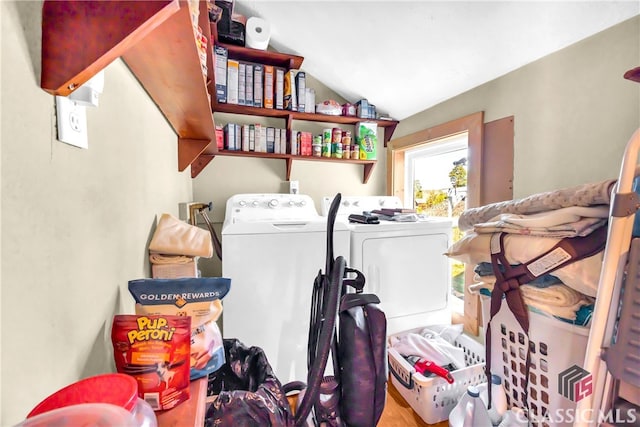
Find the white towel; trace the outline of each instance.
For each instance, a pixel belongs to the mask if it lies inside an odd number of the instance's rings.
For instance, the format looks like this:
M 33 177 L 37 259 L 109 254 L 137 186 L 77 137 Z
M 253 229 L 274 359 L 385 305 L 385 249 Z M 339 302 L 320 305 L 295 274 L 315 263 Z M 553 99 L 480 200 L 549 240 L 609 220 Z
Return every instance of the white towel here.
M 577 311 L 583 306 L 593 304 L 594 299 L 574 290 L 563 284 L 557 284 L 542 288 L 526 284 L 519 287 L 525 304 L 548 314 L 570 320 L 575 320 Z M 495 284 L 495 276 L 482 276 L 483 282 L 473 284 L 469 286 L 470 293 L 477 293 L 483 288 L 492 290 Z
M 457 370 L 465 367 L 464 352 L 462 348 L 456 347 L 451 344 L 444 339 L 439 337 L 433 338 L 426 338 L 419 334 L 415 333 L 408 333 L 403 335 L 391 337 L 390 342 L 391 347 L 395 349 L 401 356 L 418 356 L 434 363 L 439 366 L 444 366 L 452 363 Z

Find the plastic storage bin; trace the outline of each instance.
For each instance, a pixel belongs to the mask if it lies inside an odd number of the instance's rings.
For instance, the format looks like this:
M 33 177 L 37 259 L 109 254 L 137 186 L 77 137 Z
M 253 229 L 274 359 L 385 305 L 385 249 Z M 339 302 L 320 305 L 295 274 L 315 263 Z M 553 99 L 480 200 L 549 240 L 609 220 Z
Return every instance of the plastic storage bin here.
M 416 372 L 414 368 L 393 348 L 388 348 L 388 354 L 392 383 L 417 414 L 428 424 L 434 424 L 448 419 L 450 413 L 469 386 L 474 386 L 486 381 L 484 370 L 484 347 L 479 343 L 467 335 L 461 334 L 454 344 L 464 349 L 465 359 L 467 367 L 451 372 L 455 382 L 451 384 L 439 377 L 426 377 Z M 425 327 L 421 327 L 402 332 L 402 334 L 421 331 Z
M 149 404 L 138 397 L 138 385 L 134 378 L 124 374 L 114 373 L 99 375 L 83 379 L 67 386 L 47 397 L 41 402 L 27 415 L 27 419 L 61 408 L 90 403 L 115 405 L 128 411 L 133 417 L 136 427 L 157 427 L 157 419 L 153 410 Z
M 523 391 L 526 354 L 527 345 L 531 350 L 531 362 L 529 376 L 529 418 L 533 426 L 550 427 L 571 427 L 574 421 L 568 415 L 574 411 L 577 403 L 564 395 L 569 393 L 567 384 L 563 385 L 564 390 L 559 390 L 559 376 L 568 377 L 570 371 L 575 364 L 580 370 L 583 365 L 588 338 L 589 328 L 570 324 L 529 310 L 529 340 L 524 333 L 504 300 L 501 308 L 492 321 L 491 366 L 492 373 L 502 377 L 509 407 L 523 407 Z M 484 331 L 489 318 L 490 297 L 481 295 Z M 584 381 L 590 380 L 585 376 Z
M 138 422 L 131 412 L 119 406 L 105 403 L 87 403 L 75 405 L 67 406 L 39 414 L 29 418 L 13 427 L 76 427 L 81 426 L 104 427 L 138 427 Z

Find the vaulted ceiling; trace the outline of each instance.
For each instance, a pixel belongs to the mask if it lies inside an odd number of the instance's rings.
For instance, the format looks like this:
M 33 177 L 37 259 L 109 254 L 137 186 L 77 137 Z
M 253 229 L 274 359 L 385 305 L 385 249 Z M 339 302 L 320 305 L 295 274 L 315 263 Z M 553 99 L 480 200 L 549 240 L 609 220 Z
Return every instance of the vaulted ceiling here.
M 306 1 L 235 0 L 235 11 L 248 17 L 255 16 L 265 19 L 271 27 L 270 46 L 276 50 L 300 55 L 305 58 L 301 68 L 325 85 L 352 103 L 363 97 L 376 105 L 378 111 L 400 120 L 507 73 L 639 14 L 640 1 L 356 1 Z

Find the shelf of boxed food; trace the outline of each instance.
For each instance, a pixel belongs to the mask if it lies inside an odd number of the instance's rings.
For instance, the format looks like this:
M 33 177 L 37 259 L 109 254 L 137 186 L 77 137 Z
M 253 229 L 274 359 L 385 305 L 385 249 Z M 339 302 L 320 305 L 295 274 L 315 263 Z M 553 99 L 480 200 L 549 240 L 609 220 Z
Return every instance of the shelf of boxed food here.
M 216 129 L 216 143 L 218 152 L 201 156 L 207 163 L 216 155 L 273 159 L 281 159 L 286 160 L 286 180 L 290 179 L 292 165 L 294 160 L 300 160 L 360 164 L 364 167 L 363 182 L 367 182 L 372 172 L 376 155 L 375 150 L 365 150 L 362 155 L 368 158 L 360 158 L 360 151 L 352 137 L 352 132 L 336 128 L 323 129 L 322 134 L 314 136 L 313 132 L 279 128 L 258 123 L 250 124 L 228 123 L 224 126 L 218 125 Z M 206 163 L 202 165 L 192 165 L 192 169 L 204 167 Z
M 300 56 L 272 51 L 249 48 L 219 41 L 217 35 L 217 24 L 211 23 L 210 27 L 213 40 L 212 52 L 218 68 L 214 74 L 214 81 L 209 86 L 212 97 L 212 114 L 222 113 L 280 119 L 285 121 L 284 130 L 290 145 L 294 121 L 324 123 L 333 128 L 333 125 L 354 125 L 353 135 L 357 134 L 358 123 L 365 122 L 384 129 L 384 136 L 381 142 L 386 146 L 399 122 L 391 119 L 373 119 L 369 117 L 376 117 L 375 107 L 365 99 L 353 105 L 348 103 L 342 106 L 330 99 L 321 103 L 327 111 L 317 111 L 313 88 L 306 88 L 305 72 L 298 71 L 304 59 Z M 324 161 L 363 164 L 364 168 L 363 182 L 367 183 L 375 164 L 375 141 L 373 154 L 369 154 L 367 159 L 298 155 L 298 152 L 289 148 L 281 151 L 276 144 L 275 151 L 272 143 L 271 149 L 250 149 L 234 145 L 229 146 L 218 141 L 216 153 L 213 146 L 204 151 L 192 166 L 192 177 L 196 176 L 217 154 L 222 155 L 282 159 L 287 161 L 287 180 L 289 179 L 293 160 Z M 306 93 L 301 103 L 296 93 Z M 248 75 L 251 66 L 251 82 Z M 267 86 L 273 90 L 267 91 Z
M 313 113 L 297 112 L 286 110 L 270 108 L 265 108 L 234 104 L 216 103 L 214 101 L 213 106 L 214 113 L 216 112 L 258 116 L 278 118 L 287 120 L 287 128 L 291 129 L 291 121 L 296 120 L 337 124 L 355 125 L 360 122 L 368 122 L 377 124 L 378 127 L 384 129 L 384 146 L 386 146 L 388 141 L 390 140 L 396 127 L 399 122 L 395 120 L 373 119 L 362 118 L 353 116 L 341 116 Z

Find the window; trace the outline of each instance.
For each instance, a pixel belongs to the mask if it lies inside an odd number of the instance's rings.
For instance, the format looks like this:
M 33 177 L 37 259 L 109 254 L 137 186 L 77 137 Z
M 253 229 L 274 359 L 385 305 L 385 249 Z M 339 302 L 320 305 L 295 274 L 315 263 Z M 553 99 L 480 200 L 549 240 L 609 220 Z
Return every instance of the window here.
M 481 178 L 483 161 L 482 157 L 483 125 L 483 113 L 479 112 L 440 125 L 398 138 L 389 142 L 387 150 L 388 173 L 387 187 L 390 194 L 396 196 L 405 201 L 413 197 L 413 184 L 405 174 L 407 170 L 415 169 L 416 159 L 423 148 L 427 152 L 437 153 L 439 151 L 446 151 L 447 143 L 453 144 L 456 138 L 465 138 L 467 151 L 466 161 L 467 185 L 465 192 L 466 207 L 473 207 L 480 206 Z M 467 331 L 478 335 L 479 317 L 479 304 L 477 298 L 471 298 L 466 289 L 472 278 L 472 270 L 467 266 L 465 273 L 462 313 L 454 314 L 454 321 L 463 322 Z
M 444 217 L 452 219 L 452 244 L 462 237 L 457 225 L 458 216 L 464 211 L 466 204 L 467 180 L 468 132 L 457 135 L 436 140 L 412 149 L 408 149 L 405 154 L 405 188 L 414 188 L 411 192 L 405 192 L 404 206 L 414 208 L 419 213 L 431 216 Z M 450 301 L 452 310 L 462 315 L 464 310 L 465 265 L 457 260 L 450 260 L 451 276 L 451 296 Z

